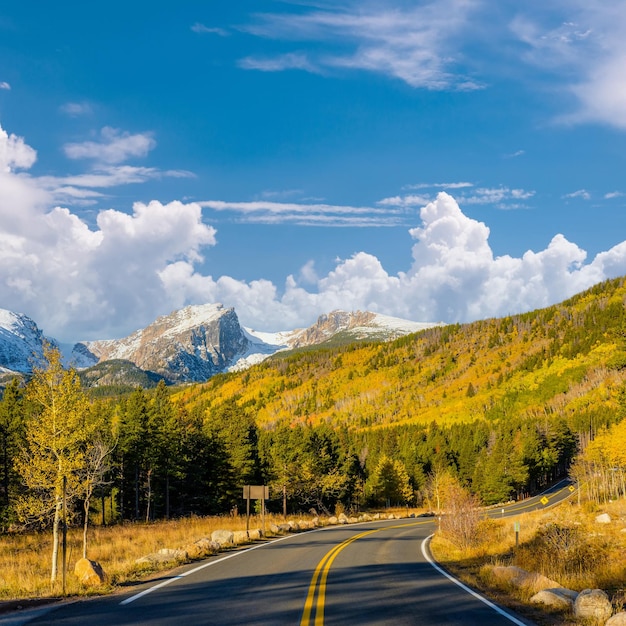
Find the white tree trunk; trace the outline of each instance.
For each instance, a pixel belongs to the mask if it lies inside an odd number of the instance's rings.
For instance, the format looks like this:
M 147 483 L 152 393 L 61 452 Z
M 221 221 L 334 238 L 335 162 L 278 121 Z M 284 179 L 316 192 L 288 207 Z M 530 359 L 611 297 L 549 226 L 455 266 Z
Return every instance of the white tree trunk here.
M 59 531 L 61 522 L 62 500 L 59 496 L 56 499 L 53 524 L 53 545 L 52 552 L 51 575 L 51 583 L 55 583 L 57 578 L 58 568 L 59 537 Z

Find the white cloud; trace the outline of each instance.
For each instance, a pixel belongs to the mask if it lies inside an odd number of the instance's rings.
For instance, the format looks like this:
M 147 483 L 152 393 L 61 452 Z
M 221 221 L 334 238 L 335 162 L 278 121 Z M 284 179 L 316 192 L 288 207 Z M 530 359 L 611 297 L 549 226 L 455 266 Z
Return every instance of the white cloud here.
M 567 115 L 559 116 L 562 121 L 574 123 L 587 122 L 599 122 L 626 129 L 626 0 L 618 0 L 608 3 L 597 3 L 574 0 L 569 2 L 556 2 L 547 6 L 548 19 L 542 22 L 535 15 L 531 18 L 524 14 L 525 5 L 519 5 L 519 15 L 511 22 L 511 30 L 526 46 L 525 60 L 553 76 L 555 89 L 562 89 L 563 93 L 573 95 L 576 102 L 575 109 Z M 553 25 L 556 20 L 559 26 Z
M 220 36 L 225 37 L 229 35 L 228 31 L 218 27 L 207 27 L 206 25 L 196 22 L 191 28 L 192 31 L 199 34 L 216 34 Z
M 240 60 L 238 64 L 242 69 L 272 72 L 290 70 L 294 69 L 307 71 L 313 73 L 317 73 L 321 72 L 321 68 L 309 60 L 306 55 L 299 53 L 286 53 L 286 54 L 270 58 L 246 57 Z
M 64 152 L 70 159 L 92 159 L 98 162 L 109 164 L 117 164 L 125 161 L 131 157 L 143 157 L 157 145 L 151 133 L 130 134 L 111 127 L 105 127 L 101 130 L 102 142 L 89 141 L 78 143 L 69 143 L 64 145 Z
M 70 117 L 78 117 L 88 115 L 92 113 L 92 108 L 90 104 L 86 102 L 69 102 L 64 104 L 60 107 L 60 111 L 66 115 Z
M 609 192 L 604 195 L 604 199 L 613 199 L 617 198 L 622 197 L 626 194 L 623 192 L 615 191 L 613 192 Z
M 349 226 L 395 226 L 404 221 L 403 217 L 397 210 L 368 207 L 357 207 L 341 205 L 277 202 L 262 200 L 247 202 L 231 202 L 211 200 L 198 202 L 200 206 L 217 211 L 228 211 L 239 213 L 241 222 L 271 224 L 290 223 L 304 225 Z
M 588 191 L 584 189 L 581 189 L 574 192 L 567 194 L 566 194 L 562 197 L 569 199 L 580 198 L 584 200 L 589 200 L 591 199 L 591 195 Z
M 9 135 L 0 125 L 0 171 L 10 171 L 16 168 L 23 168 L 28 169 L 35 163 L 37 154 L 35 150 L 26 144 L 22 138 L 13 134 Z
M 447 193 L 440 193 L 435 200 L 421 209 L 422 225 L 409 231 L 416 242 L 412 248 L 413 263 L 407 272 L 389 275 L 377 258 L 362 251 L 349 259 L 338 262 L 336 268 L 326 276 L 316 279 L 316 290 L 308 289 L 315 275 L 309 271 L 313 264 L 305 267 L 298 280 L 291 275 L 287 278 L 282 296 L 278 297 L 276 286 L 268 281 L 241 282 L 224 276 L 217 280 L 197 274 L 190 264 L 171 265 L 162 275 L 164 282 L 176 292 L 179 304 L 189 301 L 219 301 L 235 306 L 243 323 L 256 328 L 275 330 L 311 323 L 318 314 L 337 308 L 370 310 L 420 321 L 466 321 L 530 310 L 558 302 L 600 281 L 626 273 L 626 242 L 598 255 L 586 265 L 586 252 L 557 234 L 544 251 L 527 251 L 520 259 L 505 255 L 495 258 L 489 244 L 489 228 L 484 224 L 465 216 L 456 201 Z
M 473 187 L 475 184 L 468 182 L 453 182 L 451 183 L 423 183 L 408 185 L 405 186 L 404 189 L 411 189 L 415 190 L 422 189 L 460 189 L 464 188 Z
M 273 71 L 292 69 L 320 72 L 344 70 L 362 70 L 385 74 L 401 80 L 412 86 L 436 90 L 452 88 L 466 90 L 480 88 L 479 83 L 457 71 L 460 60 L 457 37 L 467 26 L 474 9 L 481 4 L 476 0 L 441 0 L 408 7 L 400 3 L 380 5 L 360 2 L 349 2 L 333 7 L 323 7 L 293 14 L 257 14 L 255 23 L 247 25 L 244 30 L 259 37 L 291 41 L 324 43 L 324 51 L 320 52 L 314 44 L 308 52 L 291 52 L 277 57 L 260 59 L 249 57 L 241 61 L 240 66 L 246 69 Z
M 8 82 L 4 81 L 0 81 L 0 90 L 11 90 L 11 86 Z
M 470 187 L 471 191 L 459 191 L 456 197 L 458 202 L 462 204 L 491 204 L 500 209 L 512 209 L 525 208 L 524 204 L 518 201 L 526 200 L 534 196 L 534 191 L 504 187 L 490 188 L 474 188 L 472 183 L 457 183 L 449 185 L 413 185 L 409 188 L 417 189 L 443 187 L 460 190 Z M 384 206 L 410 207 L 422 206 L 431 202 L 433 198 L 428 195 L 419 195 L 409 194 L 402 196 L 395 196 L 382 199 L 377 203 Z

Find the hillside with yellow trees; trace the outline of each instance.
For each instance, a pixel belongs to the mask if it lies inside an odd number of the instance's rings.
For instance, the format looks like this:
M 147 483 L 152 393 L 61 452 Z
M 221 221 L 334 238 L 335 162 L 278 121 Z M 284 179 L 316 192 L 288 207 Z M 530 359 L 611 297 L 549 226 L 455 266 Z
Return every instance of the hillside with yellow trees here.
M 187 389 L 179 397 L 190 407 L 201 405 L 208 413 L 231 401 L 251 415 L 261 428 L 271 429 L 281 424 L 327 424 L 355 430 L 411 424 L 448 426 L 483 419 L 491 421 L 544 417 L 559 414 L 579 430 L 583 427 L 592 434 L 596 424 L 605 423 L 616 410 L 616 389 L 623 383 L 626 372 L 625 304 L 626 288 L 623 278 L 604 283 L 559 305 L 520 315 L 465 324 L 437 327 L 387 343 L 365 343 L 279 355 L 243 373 L 217 376 L 206 384 Z

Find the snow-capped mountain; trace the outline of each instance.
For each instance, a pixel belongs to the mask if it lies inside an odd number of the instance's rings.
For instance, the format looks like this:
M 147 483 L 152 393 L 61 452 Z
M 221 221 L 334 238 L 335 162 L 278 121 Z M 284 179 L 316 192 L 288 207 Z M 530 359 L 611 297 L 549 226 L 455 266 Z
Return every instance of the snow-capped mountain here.
M 203 381 L 220 372 L 226 371 L 238 357 L 246 352 L 249 341 L 240 325 L 234 309 L 226 309 L 220 304 L 208 304 L 188 307 L 160 317 L 148 326 L 122 339 L 85 342 L 77 344 L 74 348 L 75 362 L 84 366 L 114 359 L 130 361 L 143 370 L 158 374 L 170 382 Z
M 12 312 L 4 309 L 0 309 L 0 374 L 4 375 L 23 374 L 31 372 L 34 364 L 41 361 L 43 354 L 43 347 L 46 342 L 54 346 L 58 344 L 52 339 L 45 337 L 34 321 L 25 315 Z
M 296 349 L 328 342 L 347 342 L 365 339 L 374 340 L 389 340 L 430 327 L 435 324 L 419 323 L 369 312 L 355 312 L 335 311 L 319 317 L 315 324 L 307 328 L 274 333 L 261 332 L 241 326 L 235 311 L 220 304 L 193 305 L 160 317 L 151 324 L 122 339 L 81 342 L 74 345 L 71 351 L 65 350 L 66 361 L 78 369 L 88 369 L 98 364 L 114 361 L 119 363 L 115 370 L 119 377 L 124 361 L 148 373 L 153 379 L 161 377 L 170 383 L 204 381 L 217 373 L 245 369 L 282 350 Z M 46 339 L 33 321 L 26 317 L 0 310 L 0 371 L 28 373 L 32 368 L 33 355 L 41 356 L 43 343 Z M 92 384 L 99 384 L 99 375 L 94 372 L 90 379 L 94 379 Z M 56 346 L 54 340 L 47 340 Z

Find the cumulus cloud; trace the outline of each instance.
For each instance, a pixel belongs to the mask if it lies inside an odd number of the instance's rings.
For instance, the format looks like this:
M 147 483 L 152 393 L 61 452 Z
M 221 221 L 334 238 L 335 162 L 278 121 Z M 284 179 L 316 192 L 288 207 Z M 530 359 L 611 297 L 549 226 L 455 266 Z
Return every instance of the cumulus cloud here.
M 4 81 L 0 81 L 0 90 L 11 90 L 11 86 L 8 82 Z
M 489 226 L 464 214 L 457 200 L 443 191 L 413 214 L 414 227 L 410 229 L 412 262 L 406 271 L 390 274 L 377 257 L 363 250 L 340 261 L 325 275 L 318 275 L 313 259 L 290 273 L 281 286 L 263 278 L 247 281 L 209 274 L 204 264 L 204 252 L 217 243 L 216 230 L 204 222 L 200 203 L 162 202 L 135 203 L 130 214 L 113 208 L 98 212 L 92 227 L 69 209 L 54 204 L 54 195 L 39 179 L 12 170 L 18 163 L 24 168 L 33 163 L 35 152 L 22 139 L 0 132 L 0 154 L 6 167 L 0 168 L 0 298 L 3 307 L 30 315 L 49 334 L 63 341 L 121 337 L 151 322 L 156 316 L 189 304 L 220 302 L 235 308 L 243 324 L 262 330 L 284 330 L 312 323 L 319 314 L 335 309 L 368 310 L 419 321 L 460 322 L 521 312 L 555 303 L 600 281 L 626 273 L 626 241 L 587 260 L 587 253 L 558 233 L 544 250 L 527 252 L 520 257 L 494 256 L 489 243 Z M 311 210 L 298 204 L 268 203 L 212 203 L 213 209 L 293 216 Z M 316 216 L 324 220 L 329 210 L 346 217 L 373 218 L 369 207 L 338 207 L 319 205 Z M 81 188 L 67 184 L 66 193 L 82 195 Z
M 180 306 L 187 301 L 221 301 L 235 306 L 243 322 L 256 328 L 275 330 L 311 323 L 318 314 L 338 308 L 370 310 L 418 321 L 460 322 L 530 310 L 558 302 L 600 281 L 626 273 L 626 242 L 598 255 L 586 264 L 587 253 L 558 233 L 546 249 L 538 252 L 529 250 L 520 259 L 506 255 L 495 257 L 489 244 L 489 228 L 483 223 L 467 217 L 452 196 L 443 192 L 420 210 L 421 225 L 409 231 L 415 242 L 412 248 L 412 265 L 406 272 L 390 275 L 375 256 L 362 251 L 347 259 L 338 261 L 337 266 L 328 275 L 317 278 L 310 263 L 302 268 L 298 277 L 288 276 L 281 296 L 273 283 L 266 281 L 242 282 L 225 276 L 216 280 L 199 274 L 188 262 L 168 266 L 161 276 L 169 291 L 175 289 Z M 311 289 L 311 280 L 315 280 L 315 289 Z
M 36 151 L 25 143 L 23 139 L 13 134 L 9 135 L 0 125 L 0 171 L 4 171 L 8 172 L 16 168 L 30 168 L 36 160 Z
M 151 133 L 130 134 L 111 127 L 104 127 L 101 131 L 102 141 L 98 142 L 90 141 L 64 144 L 65 155 L 72 159 L 90 159 L 107 164 L 116 164 L 121 163 L 132 157 L 143 157 L 157 145 Z

